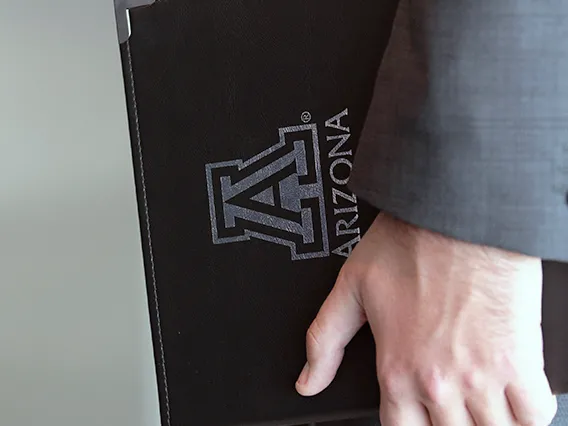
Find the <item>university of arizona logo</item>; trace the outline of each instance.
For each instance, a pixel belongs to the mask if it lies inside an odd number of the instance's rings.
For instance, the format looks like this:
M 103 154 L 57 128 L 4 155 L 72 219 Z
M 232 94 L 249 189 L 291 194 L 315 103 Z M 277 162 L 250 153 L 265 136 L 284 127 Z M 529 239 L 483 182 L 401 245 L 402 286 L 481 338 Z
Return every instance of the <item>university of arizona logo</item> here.
M 214 244 L 225 244 L 247 241 L 253 238 L 289 247 L 292 260 L 320 258 L 330 256 L 330 238 L 326 206 L 326 190 L 323 177 L 322 156 L 317 124 L 311 122 L 311 114 L 303 113 L 301 119 L 304 124 L 280 128 L 278 132 L 278 142 L 264 151 L 251 158 L 207 164 L 206 169 L 212 236 Z M 329 168 L 331 185 L 347 185 L 351 162 L 344 155 L 352 155 L 351 151 L 339 152 L 349 138 L 349 128 L 341 125 L 341 118 L 347 115 L 346 111 L 325 122 L 326 126 L 342 133 L 328 136 L 326 140 L 334 143 L 327 157 L 333 160 Z M 332 252 L 346 257 L 360 238 L 359 229 L 354 226 L 358 218 L 355 196 L 332 187 L 327 197 L 335 204 L 341 199 L 349 201 L 351 205 L 332 210 L 337 214 L 352 214 L 350 222 L 340 218 L 335 224 L 336 237 L 350 235 L 350 240 Z M 337 178 L 337 167 L 346 167 L 347 177 Z

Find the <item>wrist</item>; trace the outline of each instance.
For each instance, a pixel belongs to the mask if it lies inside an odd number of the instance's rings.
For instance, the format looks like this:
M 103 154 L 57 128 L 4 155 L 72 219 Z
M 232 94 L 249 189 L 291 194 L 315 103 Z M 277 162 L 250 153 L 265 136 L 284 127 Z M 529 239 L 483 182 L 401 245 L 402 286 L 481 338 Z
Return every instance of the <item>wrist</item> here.
M 429 259 L 433 263 L 444 263 L 450 261 L 468 265 L 470 270 L 481 272 L 495 276 L 510 276 L 520 274 L 526 274 L 529 270 L 533 276 L 536 269 L 541 273 L 543 259 L 500 248 L 477 244 L 458 239 L 408 223 L 389 214 L 382 212 L 378 216 L 373 226 L 378 228 L 381 238 L 387 238 L 396 248 L 410 249 L 420 258 Z

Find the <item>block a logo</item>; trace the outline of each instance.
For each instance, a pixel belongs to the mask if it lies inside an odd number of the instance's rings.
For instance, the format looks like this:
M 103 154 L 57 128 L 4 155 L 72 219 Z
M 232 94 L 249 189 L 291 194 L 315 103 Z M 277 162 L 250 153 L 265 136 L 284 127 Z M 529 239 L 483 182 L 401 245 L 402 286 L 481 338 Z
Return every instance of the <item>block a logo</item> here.
M 327 257 L 330 253 L 317 125 L 313 123 L 279 129 L 279 142 L 266 150 L 247 160 L 240 159 L 206 165 L 206 172 L 213 244 L 226 244 L 247 241 L 253 238 L 289 247 L 292 259 L 297 260 Z M 305 123 L 309 118 L 302 117 Z

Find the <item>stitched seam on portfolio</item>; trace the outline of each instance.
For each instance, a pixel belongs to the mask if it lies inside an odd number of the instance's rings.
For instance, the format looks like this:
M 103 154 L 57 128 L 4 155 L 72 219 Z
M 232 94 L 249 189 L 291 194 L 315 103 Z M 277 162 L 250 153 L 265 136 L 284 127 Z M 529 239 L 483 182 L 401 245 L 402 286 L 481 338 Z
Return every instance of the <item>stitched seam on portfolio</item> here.
M 156 318 L 161 361 L 160 359 L 163 379 L 165 404 L 167 422 L 168 426 L 171 425 L 170 407 L 164 347 L 163 342 L 157 284 L 151 233 L 150 217 L 145 179 L 143 154 L 136 97 L 130 42 L 128 40 L 126 44 L 128 57 L 130 80 L 130 88 L 133 101 L 133 113 L 135 122 L 137 149 L 138 147 L 138 157 L 140 164 L 140 177 L 143 197 L 146 229 L 148 236 L 148 246 L 152 281 L 154 302 L 156 309 Z

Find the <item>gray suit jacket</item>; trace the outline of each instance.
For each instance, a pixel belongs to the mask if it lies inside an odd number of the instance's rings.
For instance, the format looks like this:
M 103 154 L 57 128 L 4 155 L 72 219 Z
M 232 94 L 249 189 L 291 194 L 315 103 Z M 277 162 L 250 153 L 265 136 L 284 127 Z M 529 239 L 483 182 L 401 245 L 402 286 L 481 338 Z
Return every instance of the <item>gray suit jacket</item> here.
M 552 260 L 568 260 L 568 1 L 564 0 L 401 0 L 389 46 L 384 57 L 351 179 L 352 188 L 376 206 L 409 222 L 468 241 L 504 248 Z
M 351 186 L 354 191 L 380 209 L 411 223 L 460 239 L 519 252 L 549 260 L 568 261 L 568 2 L 564 0 L 400 0 L 389 46 L 385 54 L 351 177 Z M 568 336 L 565 304 L 568 300 L 568 265 L 548 263 L 545 267 L 544 323 L 549 377 L 556 391 L 568 392 Z

